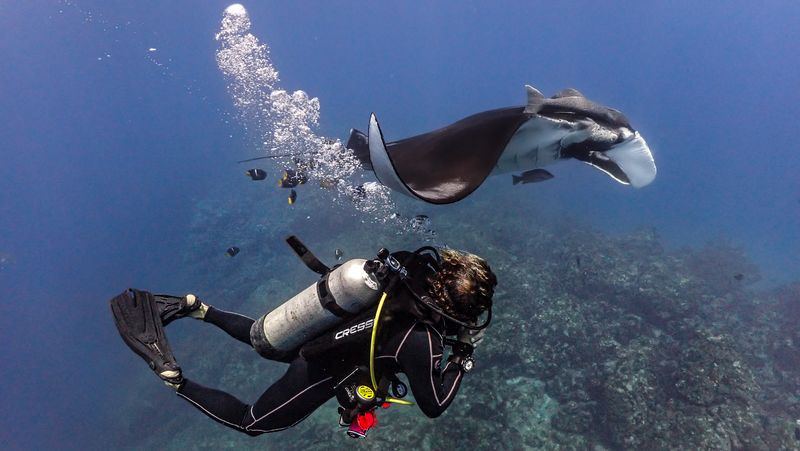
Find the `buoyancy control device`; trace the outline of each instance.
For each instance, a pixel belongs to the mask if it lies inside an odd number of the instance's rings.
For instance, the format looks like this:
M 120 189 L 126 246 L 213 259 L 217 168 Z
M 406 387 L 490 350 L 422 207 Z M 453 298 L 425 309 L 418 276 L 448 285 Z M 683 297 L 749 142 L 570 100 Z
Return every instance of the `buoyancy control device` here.
M 308 267 L 322 276 L 319 280 L 278 307 L 259 318 L 253 325 L 250 332 L 251 340 L 256 351 L 265 358 L 282 361 L 290 360 L 301 346 L 325 331 L 371 307 L 378 302 L 381 292 L 381 284 L 374 271 L 370 261 L 363 259 L 352 259 L 332 270 L 318 260 L 296 237 L 291 236 L 286 240 L 293 249 Z

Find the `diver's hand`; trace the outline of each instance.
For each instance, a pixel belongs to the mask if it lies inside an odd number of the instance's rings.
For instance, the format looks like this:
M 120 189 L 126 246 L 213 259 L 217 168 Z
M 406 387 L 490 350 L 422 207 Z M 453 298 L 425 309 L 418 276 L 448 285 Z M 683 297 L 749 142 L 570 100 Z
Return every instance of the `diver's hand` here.
M 469 329 L 462 327 L 458 330 L 457 340 L 473 347 L 471 348 L 476 348 L 483 339 L 485 334 L 485 329 L 475 330 Z
M 453 350 L 452 354 L 448 357 L 448 361 L 459 365 L 461 369 L 464 373 L 470 373 L 474 367 L 475 361 L 472 355 L 474 350 L 483 339 L 485 329 L 475 330 L 461 327 L 457 334 L 457 339 L 450 342 Z

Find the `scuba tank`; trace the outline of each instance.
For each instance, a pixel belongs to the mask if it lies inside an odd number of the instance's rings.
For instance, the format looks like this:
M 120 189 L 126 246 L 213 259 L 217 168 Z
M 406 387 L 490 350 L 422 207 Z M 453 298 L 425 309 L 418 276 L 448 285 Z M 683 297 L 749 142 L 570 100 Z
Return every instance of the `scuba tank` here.
M 332 270 L 323 264 L 293 235 L 286 240 L 308 267 L 322 275 L 321 279 L 308 287 L 278 307 L 259 318 L 251 328 L 250 335 L 253 346 L 260 355 L 271 360 L 286 361 L 292 358 L 299 347 L 329 329 L 374 305 L 379 299 L 381 286 L 368 261 L 364 259 L 352 259 Z

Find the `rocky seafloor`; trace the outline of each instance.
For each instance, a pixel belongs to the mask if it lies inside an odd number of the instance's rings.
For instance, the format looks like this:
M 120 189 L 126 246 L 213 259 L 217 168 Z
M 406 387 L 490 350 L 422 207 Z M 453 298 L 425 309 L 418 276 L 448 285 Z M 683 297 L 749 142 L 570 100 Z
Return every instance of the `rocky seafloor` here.
M 337 425 L 336 403 L 330 402 L 292 430 L 251 438 L 214 423 L 185 402 L 169 394 L 143 369 L 128 406 L 121 407 L 129 421 L 117 432 L 117 446 L 148 449 L 335 449 L 348 447 L 394 449 L 516 449 L 623 450 L 666 449 L 771 450 L 800 448 L 800 282 L 776 288 L 758 288 L 759 271 L 738 246 L 721 240 L 698 248 L 667 249 L 655 230 L 647 228 L 614 237 L 562 217 L 544 218 L 534 207 L 516 205 L 513 215 L 497 214 L 504 208 L 481 196 L 467 204 L 432 211 L 438 241 L 485 256 L 498 276 L 494 319 L 483 343 L 476 351 L 477 368 L 465 380 L 456 400 L 440 418 L 428 419 L 415 407 L 395 406 L 379 413 L 379 426 L 364 440 L 349 439 Z M 280 240 L 289 233 L 297 233 L 323 260 L 332 261 L 334 248 L 343 248 L 346 257 L 370 257 L 380 247 L 413 249 L 423 244 L 418 234 L 394 234 L 390 229 L 333 209 L 325 212 L 323 195 L 309 195 L 290 210 L 276 203 L 255 214 L 249 202 L 201 201 L 189 230 L 184 268 L 174 290 L 192 290 L 214 305 L 257 317 L 314 281 L 314 277 Z M 201 383 L 225 389 L 250 402 L 283 372 L 284 365 L 266 361 L 208 325 L 183 324 L 169 327 L 176 354 L 187 375 Z M 232 243 L 243 250 L 234 260 L 220 255 Z

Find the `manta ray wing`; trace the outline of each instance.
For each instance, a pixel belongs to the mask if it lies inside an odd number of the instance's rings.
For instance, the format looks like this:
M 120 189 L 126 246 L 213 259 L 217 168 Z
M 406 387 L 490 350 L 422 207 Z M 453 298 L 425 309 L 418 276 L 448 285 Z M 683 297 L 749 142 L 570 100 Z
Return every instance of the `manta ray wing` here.
M 523 107 L 512 107 L 484 112 L 468 117 L 446 127 L 427 133 L 387 144 L 385 148 L 392 167 L 405 188 L 415 196 L 430 203 L 445 204 L 459 201 L 479 187 L 492 171 L 510 139 L 519 127 L 530 116 L 523 113 Z M 380 180 L 394 178 L 385 173 Z M 372 136 L 370 136 L 370 153 L 372 157 Z

